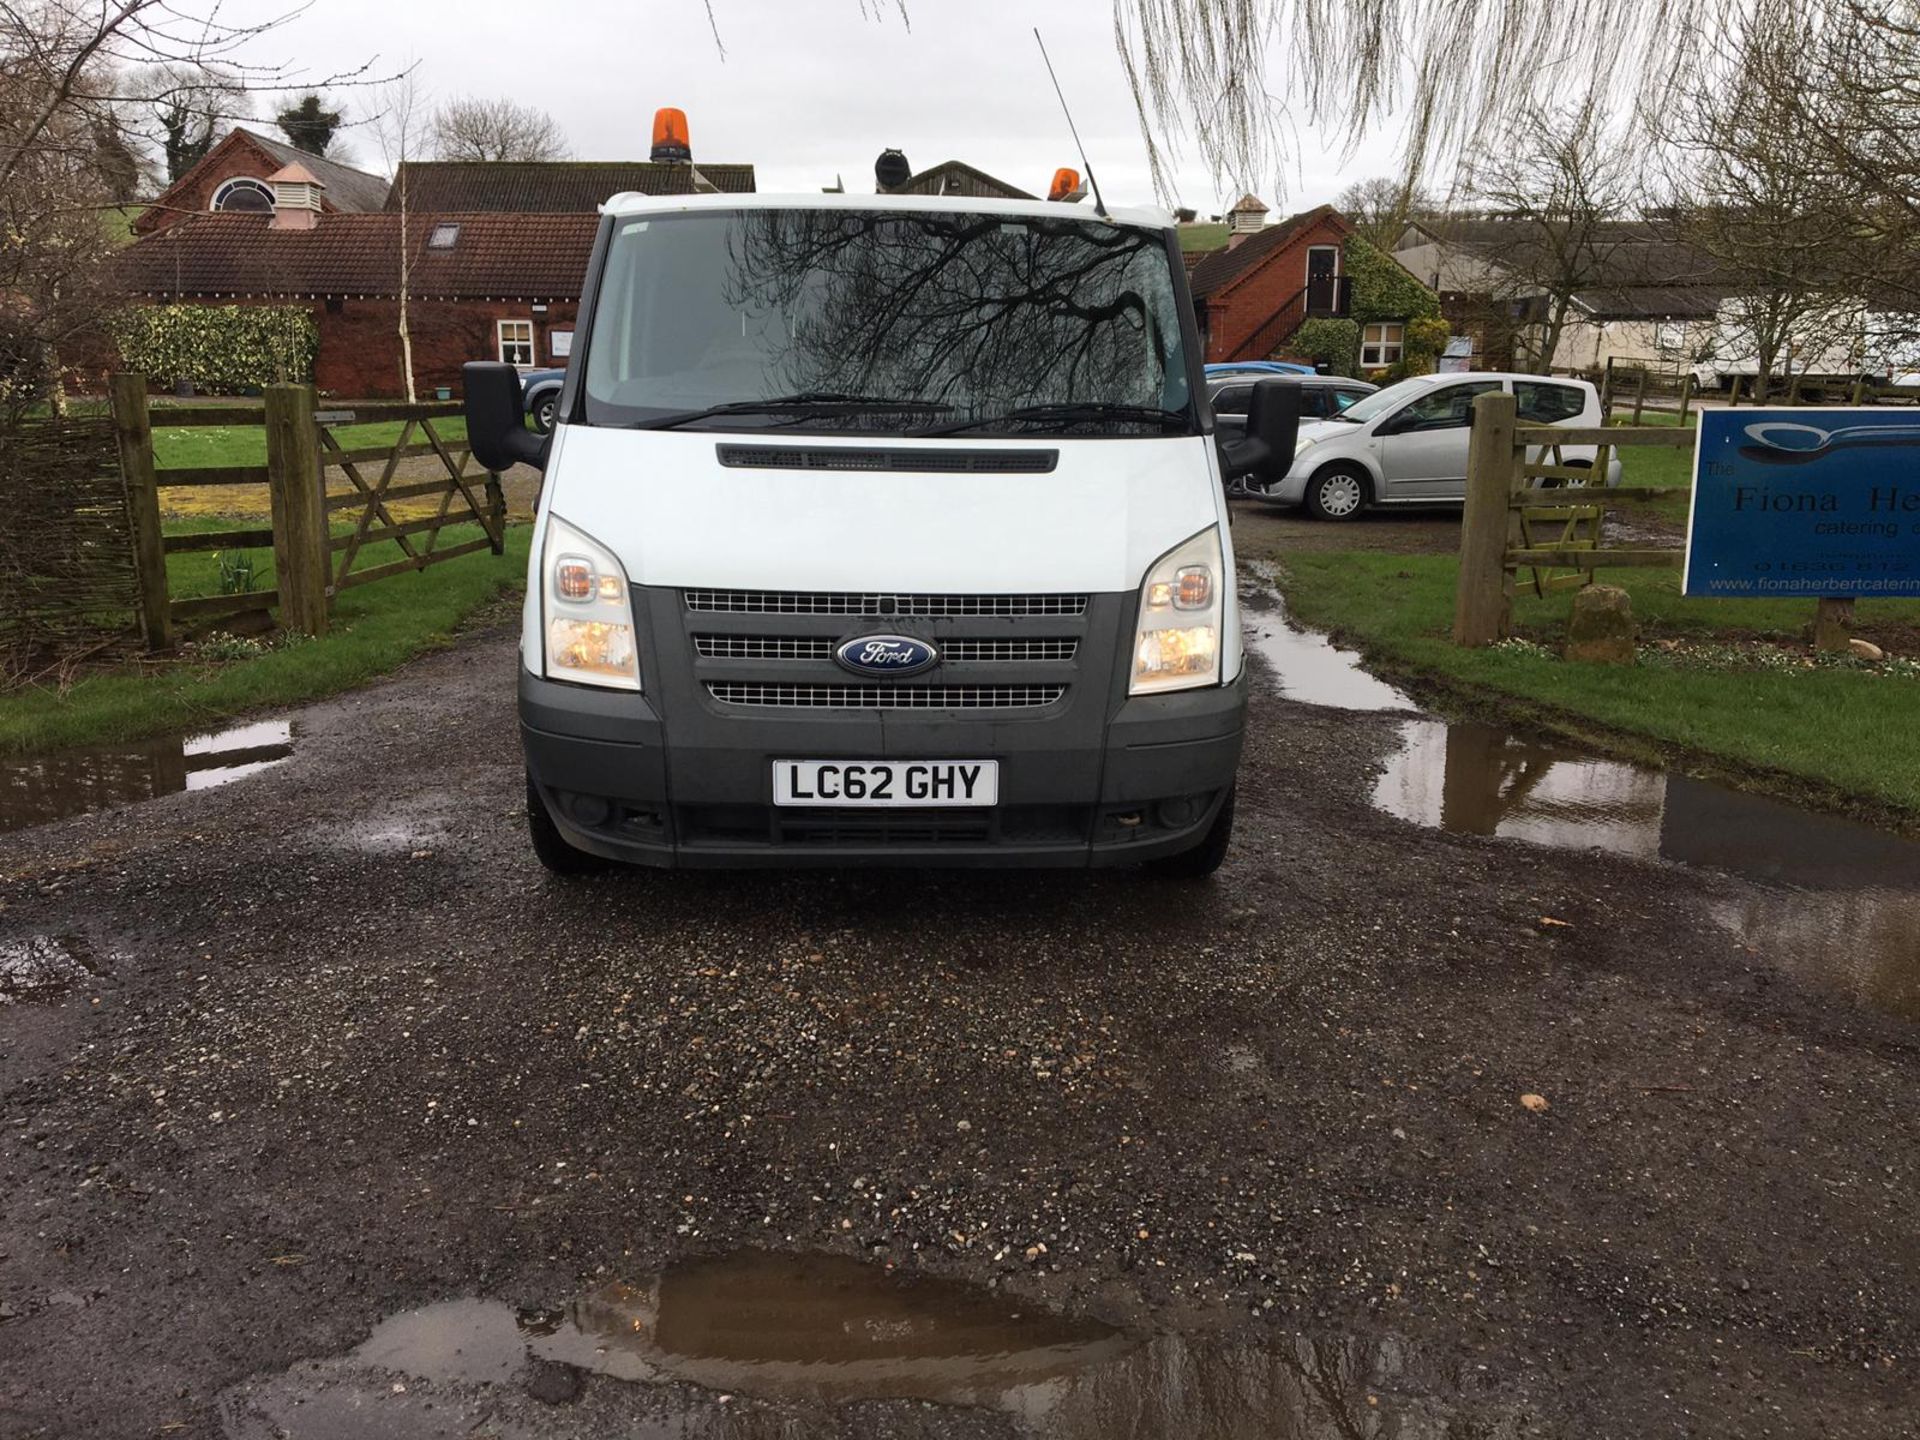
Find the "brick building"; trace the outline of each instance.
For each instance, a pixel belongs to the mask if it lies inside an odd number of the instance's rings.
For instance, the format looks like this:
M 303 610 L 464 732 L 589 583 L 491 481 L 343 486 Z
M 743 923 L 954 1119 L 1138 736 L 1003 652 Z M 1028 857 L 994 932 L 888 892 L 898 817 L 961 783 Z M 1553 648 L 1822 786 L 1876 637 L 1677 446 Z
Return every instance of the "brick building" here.
M 461 365 L 472 360 L 503 360 L 525 367 L 566 365 L 601 202 L 622 190 L 659 194 L 755 190 L 752 165 L 693 165 L 682 144 L 674 157 L 640 162 L 411 162 L 403 167 L 407 214 L 400 214 L 400 185 L 295 150 L 237 129 L 135 221 L 137 240 L 120 255 L 120 283 L 134 299 L 150 303 L 299 305 L 312 309 L 320 333 L 314 380 L 321 392 L 350 399 L 404 396 L 405 380 L 398 328 L 403 254 L 416 393 L 458 384 Z
M 1191 261 L 1189 275 L 1207 362 L 1270 358 L 1306 318 L 1332 313 L 1341 273 L 1343 245 L 1353 228 L 1332 206 L 1322 206 L 1261 229 L 1257 222 L 1267 211 L 1256 199 L 1247 196 L 1233 208 L 1226 245 Z
M 300 150 L 242 127 L 234 130 L 185 174 L 172 183 L 131 223 L 136 236 L 151 235 L 199 214 L 232 212 L 262 214 L 272 211 L 271 176 L 290 165 L 299 163 L 322 187 L 322 214 L 378 212 L 388 204 L 389 184 L 384 178 Z
M 322 392 L 366 399 L 405 395 L 398 329 L 402 244 L 409 261 L 408 304 L 416 390 L 457 385 L 461 366 L 471 359 L 502 359 L 525 366 L 564 363 L 598 218 L 594 213 L 431 213 L 402 216 L 392 213 L 328 213 L 310 208 L 290 167 L 274 176 L 279 205 L 270 213 L 213 213 L 192 217 L 132 246 L 122 255 L 122 282 L 131 293 L 150 302 L 305 305 L 314 311 L 321 336 L 313 380 Z M 304 202 L 308 220 L 294 221 Z

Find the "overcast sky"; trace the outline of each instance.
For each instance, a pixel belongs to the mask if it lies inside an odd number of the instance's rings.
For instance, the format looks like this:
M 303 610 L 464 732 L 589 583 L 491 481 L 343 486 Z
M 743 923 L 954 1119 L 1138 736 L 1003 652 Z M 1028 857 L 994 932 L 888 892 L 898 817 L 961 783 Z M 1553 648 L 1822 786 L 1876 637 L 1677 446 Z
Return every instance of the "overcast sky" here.
M 1109 0 L 909 0 L 910 28 L 890 8 L 878 18 L 863 17 L 860 0 L 712 0 L 725 56 L 718 49 L 698 0 L 316 0 L 306 14 L 260 44 L 260 58 L 297 56 L 311 76 L 351 69 L 376 52 L 387 69 L 415 59 L 432 95 L 506 94 L 552 113 L 580 159 L 646 158 L 653 110 L 669 103 L 687 111 L 695 160 L 753 162 L 761 190 L 818 190 L 842 175 L 850 191 L 872 190 L 872 159 L 887 145 L 902 148 L 916 169 L 958 158 L 1038 194 L 1060 164 L 1080 168 L 1030 30 L 1040 25 L 1109 204 L 1153 202 L 1140 131 L 1114 46 Z M 1178 171 L 1179 203 L 1213 214 L 1250 187 L 1278 211 L 1329 201 L 1350 180 L 1389 171 L 1396 157 L 1392 136 L 1370 137 L 1351 158 L 1311 130 L 1300 132 L 1281 198 L 1273 174 L 1217 183 L 1192 153 Z M 354 161 L 379 169 L 377 146 L 363 129 L 341 137 Z M 286 0 L 229 0 L 228 10 L 281 11 Z M 361 110 L 365 97 L 340 90 L 341 109 Z

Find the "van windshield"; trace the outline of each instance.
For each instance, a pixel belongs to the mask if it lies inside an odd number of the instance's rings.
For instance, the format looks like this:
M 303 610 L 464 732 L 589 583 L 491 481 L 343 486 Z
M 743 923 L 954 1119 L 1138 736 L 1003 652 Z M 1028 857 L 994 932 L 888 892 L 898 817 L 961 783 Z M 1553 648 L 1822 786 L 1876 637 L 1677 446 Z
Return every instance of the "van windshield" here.
M 585 410 L 589 425 L 953 435 L 1156 435 L 1197 432 L 1170 261 L 1161 233 L 1117 224 L 975 214 L 799 209 L 721 211 L 616 218 L 586 347 Z

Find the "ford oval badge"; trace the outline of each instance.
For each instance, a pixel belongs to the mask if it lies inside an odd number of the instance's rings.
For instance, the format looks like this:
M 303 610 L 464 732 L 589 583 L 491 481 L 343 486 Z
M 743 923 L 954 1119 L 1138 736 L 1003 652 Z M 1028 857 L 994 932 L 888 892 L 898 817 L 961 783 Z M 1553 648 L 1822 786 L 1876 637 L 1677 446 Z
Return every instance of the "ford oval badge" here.
M 921 673 L 937 663 L 940 655 L 929 642 L 898 635 L 868 635 L 847 640 L 836 648 L 837 662 L 846 669 L 860 675 L 904 677 Z

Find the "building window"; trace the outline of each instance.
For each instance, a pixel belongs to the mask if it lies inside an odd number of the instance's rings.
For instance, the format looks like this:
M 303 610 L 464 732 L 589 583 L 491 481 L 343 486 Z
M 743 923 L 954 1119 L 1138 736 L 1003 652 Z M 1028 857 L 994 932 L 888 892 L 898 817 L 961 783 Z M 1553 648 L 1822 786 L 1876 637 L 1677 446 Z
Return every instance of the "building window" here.
M 216 189 L 211 202 L 211 209 L 215 211 L 233 211 L 263 213 L 273 210 L 274 201 L 271 189 L 262 181 L 248 177 L 236 177 L 225 182 Z
M 443 250 L 455 248 L 460 232 L 460 225 L 456 223 L 441 223 L 435 225 L 430 234 L 427 243 L 429 249 Z
M 1399 323 L 1366 324 L 1362 332 L 1361 363 L 1364 368 L 1379 368 L 1394 364 L 1402 360 L 1404 348 L 1404 326 Z
M 534 362 L 534 345 L 533 322 L 529 320 L 500 320 L 498 324 L 499 358 L 502 362 L 521 367 L 531 367 Z

